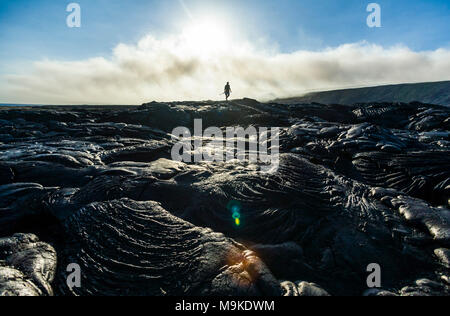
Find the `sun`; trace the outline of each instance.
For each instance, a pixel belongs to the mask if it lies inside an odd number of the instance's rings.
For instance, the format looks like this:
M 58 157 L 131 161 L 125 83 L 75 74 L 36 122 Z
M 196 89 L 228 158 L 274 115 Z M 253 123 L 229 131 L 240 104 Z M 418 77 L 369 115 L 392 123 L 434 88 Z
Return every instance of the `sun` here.
M 231 36 L 229 26 L 224 21 L 219 18 L 214 18 L 210 17 L 208 18 L 204 18 L 197 20 L 193 20 L 183 29 L 182 36 L 189 46 L 196 52 L 205 55 L 226 50 L 231 45 Z

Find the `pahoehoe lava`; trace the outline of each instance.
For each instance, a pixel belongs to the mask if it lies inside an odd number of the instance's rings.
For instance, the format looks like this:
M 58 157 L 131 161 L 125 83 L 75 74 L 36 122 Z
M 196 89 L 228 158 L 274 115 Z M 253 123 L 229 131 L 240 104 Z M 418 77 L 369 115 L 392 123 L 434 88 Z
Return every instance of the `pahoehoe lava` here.
M 260 103 L 254 100 L 244 99 L 230 102 L 196 102 L 150 103 L 137 107 L 45 107 L 0 109 L 0 295 L 301 295 L 448 295 L 450 291 L 450 108 L 442 106 L 418 103 L 381 103 L 341 105 Z M 184 163 L 171 160 L 172 130 L 180 125 L 193 129 L 195 119 L 202 119 L 204 127 L 280 127 L 280 166 L 275 172 L 261 173 L 258 165 L 243 162 L 223 163 Z M 382 289 L 367 290 L 367 266 L 372 263 L 378 263 L 382 270 Z M 71 262 L 81 266 L 81 287 L 68 289 L 66 268 Z M 232 200 L 240 205 L 241 225 L 237 228 L 227 207 Z

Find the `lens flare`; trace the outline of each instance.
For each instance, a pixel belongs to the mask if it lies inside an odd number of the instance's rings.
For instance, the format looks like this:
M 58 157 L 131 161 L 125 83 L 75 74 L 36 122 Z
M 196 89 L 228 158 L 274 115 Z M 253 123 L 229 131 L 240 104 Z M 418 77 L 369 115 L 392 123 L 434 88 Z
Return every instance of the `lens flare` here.
M 232 214 L 232 217 L 234 221 L 235 226 L 237 227 L 241 226 L 242 222 L 241 221 L 241 212 L 242 206 L 241 208 L 241 203 L 238 201 L 233 200 L 228 203 L 227 208 Z

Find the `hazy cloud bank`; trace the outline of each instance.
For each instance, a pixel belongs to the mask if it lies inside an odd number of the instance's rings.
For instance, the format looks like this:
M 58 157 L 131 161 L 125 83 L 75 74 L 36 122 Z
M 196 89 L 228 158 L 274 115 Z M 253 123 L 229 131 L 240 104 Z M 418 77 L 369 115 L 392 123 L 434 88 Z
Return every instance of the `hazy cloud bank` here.
M 247 42 L 235 43 L 231 45 L 205 45 L 206 43 L 186 40 L 182 35 L 159 39 L 152 36 L 145 37 L 136 45 L 118 45 L 114 50 L 112 58 L 108 59 L 101 57 L 78 61 L 64 62 L 55 60 L 37 61 L 26 74 L 6 76 L 4 85 L 0 89 L 0 102 L 63 104 L 93 103 L 116 104 L 138 104 L 153 100 L 195 100 L 218 99 L 226 81 L 231 81 L 234 98 L 247 97 L 262 99 L 298 95 L 305 90 L 374 85 L 380 84 L 450 80 L 450 49 L 439 49 L 434 51 L 416 52 L 402 46 L 386 48 L 368 43 L 349 44 L 317 52 L 301 51 L 285 54 L 270 50 L 263 50 Z

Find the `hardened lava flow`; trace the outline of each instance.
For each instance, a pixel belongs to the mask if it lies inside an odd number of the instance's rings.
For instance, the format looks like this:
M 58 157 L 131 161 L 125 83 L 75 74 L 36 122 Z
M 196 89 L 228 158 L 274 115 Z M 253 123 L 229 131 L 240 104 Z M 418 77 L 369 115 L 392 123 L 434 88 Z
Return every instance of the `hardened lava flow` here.
M 260 103 L 249 99 L 227 102 L 205 102 L 151 103 L 138 107 L 44 107 L 0 109 L 0 295 L 270 295 L 305 296 L 344 295 L 450 295 L 450 108 L 417 103 L 340 105 Z M 182 125 L 192 130 L 195 119 L 201 119 L 204 127 L 279 127 L 280 156 L 278 168 L 267 173 L 259 172 L 258 163 L 235 162 L 191 163 L 171 160 L 171 151 L 175 143 L 172 130 Z M 382 270 L 382 288 L 367 288 L 367 266 L 377 263 Z M 81 287 L 68 288 L 66 267 L 73 262 L 81 267 Z

